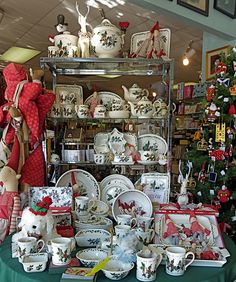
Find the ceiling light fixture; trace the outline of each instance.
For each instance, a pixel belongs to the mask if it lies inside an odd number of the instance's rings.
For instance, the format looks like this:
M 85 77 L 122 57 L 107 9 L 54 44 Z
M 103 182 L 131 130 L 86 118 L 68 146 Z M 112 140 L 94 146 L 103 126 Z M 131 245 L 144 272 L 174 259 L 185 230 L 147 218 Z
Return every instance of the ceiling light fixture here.
M 188 66 L 190 62 L 189 60 L 196 52 L 197 51 L 193 48 L 192 47 L 193 41 L 192 39 L 189 43 L 189 44 L 184 54 L 183 60 L 183 64 L 184 66 Z
M 42 52 L 34 49 L 23 48 L 19 47 L 10 47 L 7 51 L 0 56 L 0 61 L 5 61 L 17 63 L 22 64 L 26 63 L 28 61 L 34 57 L 41 53 Z

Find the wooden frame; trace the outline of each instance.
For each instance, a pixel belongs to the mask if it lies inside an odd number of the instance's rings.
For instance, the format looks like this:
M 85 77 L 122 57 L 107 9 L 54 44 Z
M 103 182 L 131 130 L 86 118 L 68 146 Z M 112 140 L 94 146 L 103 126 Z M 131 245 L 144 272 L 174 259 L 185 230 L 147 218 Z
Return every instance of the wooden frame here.
M 216 73 L 215 69 L 216 63 L 220 58 L 220 54 L 223 53 L 227 55 L 229 51 L 230 46 L 225 46 L 220 48 L 212 50 L 206 52 L 206 80 L 208 80 L 213 79 Z
M 215 9 L 226 15 L 231 18 L 235 19 L 236 17 L 236 0 L 230 0 L 225 3 L 223 3 L 223 1 L 217 0 L 214 0 L 214 9 Z
M 201 0 L 197 1 L 191 0 L 177 0 L 177 4 L 178 4 L 192 10 L 205 16 L 208 16 L 209 8 L 209 0 Z

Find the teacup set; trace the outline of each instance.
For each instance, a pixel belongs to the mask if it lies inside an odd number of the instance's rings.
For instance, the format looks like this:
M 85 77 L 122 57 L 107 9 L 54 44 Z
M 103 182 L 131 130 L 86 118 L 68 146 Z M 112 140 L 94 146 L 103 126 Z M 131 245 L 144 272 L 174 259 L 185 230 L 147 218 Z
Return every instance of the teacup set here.
M 60 91 L 59 96 L 59 101 L 53 105 L 51 110 L 50 112 L 50 116 L 54 118 L 64 117 L 65 118 L 72 118 L 76 116 L 75 104 L 76 100 L 76 94 L 67 90 L 62 90 L 64 91 Z

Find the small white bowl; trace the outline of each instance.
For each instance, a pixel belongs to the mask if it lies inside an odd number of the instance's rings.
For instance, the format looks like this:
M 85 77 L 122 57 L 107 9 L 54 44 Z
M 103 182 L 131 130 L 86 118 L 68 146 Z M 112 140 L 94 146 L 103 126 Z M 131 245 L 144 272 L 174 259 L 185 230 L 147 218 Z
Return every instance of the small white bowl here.
M 93 248 L 89 248 L 91 249 L 85 249 L 77 252 L 76 255 L 77 259 L 79 259 L 82 264 L 86 267 L 93 268 L 99 262 L 104 259 L 108 256 L 108 252 L 107 251 Z
M 94 215 L 101 216 L 106 216 L 108 214 L 109 210 L 109 206 L 104 202 L 100 200 L 94 199 L 93 199 L 89 201 L 89 212 Z
M 75 238 L 76 242 L 79 247 L 96 247 L 101 241 L 101 239 L 109 237 L 108 238 L 112 237 L 111 236 L 111 233 L 106 230 L 102 229 L 87 229 L 85 230 L 80 230 L 77 234 L 76 232 Z
M 118 110 L 116 111 L 110 111 L 108 112 L 108 116 L 111 118 L 129 118 L 130 112 L 131 111 L 123 110 Z
M 22 260 L 23 267 L 26 272 L 43 272 L 45 269 L 47 264 L 48 258 L 48 254 L 46 253 L 37 253 L 33 254 L 25 255 L 23 258 L 23 262 Z
M 122 262 L 119 260 L 115 258 L 112 258 L 105 266 L 102 270 L 105 276 L 110 279 L 113 280 L 120 280 L 127 276 L 132 268 L 134 267 L 134 263 L 130 262 L 125 262 L 127 263 Z

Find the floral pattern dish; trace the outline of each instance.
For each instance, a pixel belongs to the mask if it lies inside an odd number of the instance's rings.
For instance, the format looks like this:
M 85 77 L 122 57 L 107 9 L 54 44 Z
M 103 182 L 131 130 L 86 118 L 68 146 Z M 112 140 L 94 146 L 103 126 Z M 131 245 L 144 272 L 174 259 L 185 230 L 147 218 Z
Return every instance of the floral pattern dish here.
M 144 134 L 139 136 L 138 137 L 138 150 L 149 151 L 154 151 L 158 153 L 158 155 L 166 155 L 168 148 L 167 142 L 163 138 L 158 135 L 154 134 Z
M 123 175 L 117 174 L 113 174 L 104 178 L 100 183 L 100 187 L 101 191 L 108 185 L 112 183 L 113 184 L 119 184 L 119 183 L 123 184 L 128 187 L 128 188 L 132 190 L 135 189 L 134 185 L 129 178 Z
M 92 268 L 93 267 L 100 261 L 106 258 L 108 255 L 107 251 L 99 249 L 93 248 L 88 248 L 90 249 L 85 249 L 77 252 L 76 255 L 77 259 L 79 259 L 82 264 L 86 267 Z M 87 279 L 85 278 L 84 278 L 85 280 Z
M 41 272 L 45 270 L 47 265 L 48 258 L 48 254 L 46 253 L 35 253 L 33 254 L 25 255 L 22 262 L 24 270 L 27 272 Z
M 75 238 L 76 242 L 79 247 L 96 247 L 101 241 L 101 239 L 110 238 L 111 236 L 110 232 L 106 231 L 108 230 L 98 229 L 89 229 L 85 230 L 82 230 L 78 232 L 75 236 Z
M 61 175 L 56 184 L 56 187 L 66 186 L 68 187 L 72 187 L 72 175 L 73 173 L 76 181 L 76 184 L 78 184 L 78 191 L 81 196 L 86 196 L 90 198 L 88 199 L 100 199 L 100 190 L 99 185 L 95 178 L 88 172 L 84 170 L 80 169 L 73 169 L 68 171 Z
M 130 191 L 125 191 L 116 197 L 112 206 L 112 213 L 115 220 L 117 220 L 117 215 L 122 214 L 129 214 L 135 217 L 139 215 L 150 217 L 152 216 L 153 209 L 151 200 L 149 198 L 146 194 L 138 190 L 128 190 Z
M 109 136 L 108 144 L 110 149 L 113 153 L 114 155 L 118 155 L 124 153 L 125 151 L 125 146 L 127 142 L 124 137 L 123 133 L 119 132 L 116 128 L 114 128 Z

